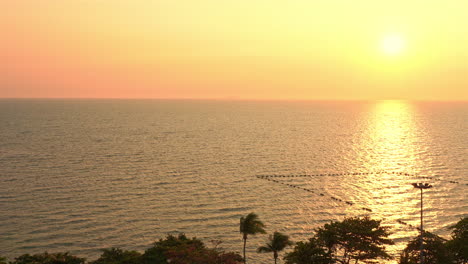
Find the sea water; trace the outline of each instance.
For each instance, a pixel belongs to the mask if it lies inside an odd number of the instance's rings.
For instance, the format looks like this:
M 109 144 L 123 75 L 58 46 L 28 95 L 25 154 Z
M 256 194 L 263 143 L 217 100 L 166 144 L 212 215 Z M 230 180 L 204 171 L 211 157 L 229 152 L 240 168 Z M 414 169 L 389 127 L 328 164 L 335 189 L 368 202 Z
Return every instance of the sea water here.
M 242 237 L 239 233 L 239 218 L 254 211 L 265 224 L 268 233 L 279 231 L 289 235 L 293 241 L 304 241 L 313 235 L 314 229 L 326 223 L 354 216 L 367 216 L 382 220 L 382 224 L 391 228 L 396 245 L 388 248 L 396 258 L 409 239 L 417 237 L 420 220 L 420 192 L 412 186 L 412 182 L 428 182 L 434 187 L 424 192 L 424 229 L 449 239 L 450 232 L 447 228 L 468 215 L 467 195 L 468 179 L 468 102 L 417 102 L 395 101 L 358 102 L 274 101 L 136 100 L 2 99 L 0 105 L 0 254 L 10 258 L 27 253 L 67 251 L 94 261 L 100 254 L 100 249 L 114 247 L 143 251 L 159 238 L 180 232 L 200 238 L 209 246 L 222 242 L 218 247 L 230 251 L 242 252 Z M 247 252 L 250 264 L 270 261 L 271 255 L 256 253 L 255 249 L 267 241 L 267 235 L 249 236 Z

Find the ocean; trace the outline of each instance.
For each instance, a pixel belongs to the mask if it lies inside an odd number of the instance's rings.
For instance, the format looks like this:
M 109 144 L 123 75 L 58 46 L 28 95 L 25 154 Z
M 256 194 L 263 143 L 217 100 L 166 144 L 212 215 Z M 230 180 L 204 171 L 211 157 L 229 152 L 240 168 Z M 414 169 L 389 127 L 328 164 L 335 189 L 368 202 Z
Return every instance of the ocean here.
M 254 211 L 266 225 L 268 233 L 279 231 L 289 235 L 293 241 L 303 241 L 312 236 L 314 229 L 328 222 L 355 216 L 367 216 L 382 220 L 382 225 L 390 227 L 396 244 L 388 249 L 396 257 L 410 239 L 417 236 L 420 217 L 420 192 L 410 184 L 416 182 L 430 183 L 434 187 L 424 191 L 424 229 L 449 239 L 450 232 L 447 228 L 468 215 L 467 195 L 468 181 L 468 102 L 365 101 L 361 102 L 309 101 L 155 100 L 83 99 L 1 99 L 0 108 L 0 254 L 10 258 L 27 253 L 67 251 L 94 261 L 102 248 L 117 247 L 142 251 L 160 238 L 181 232 L 201 239 L 209 246 L 222 242 L 218 247 L 230 251 L 242 252 L 242 237 L 239 232 L 239 218 Z M 268 235 L 259 235 L 248 238 L 247 246 L 249 264 L 271 262 L 271 255 L 256 253 L 255 249 L 266 242 Z

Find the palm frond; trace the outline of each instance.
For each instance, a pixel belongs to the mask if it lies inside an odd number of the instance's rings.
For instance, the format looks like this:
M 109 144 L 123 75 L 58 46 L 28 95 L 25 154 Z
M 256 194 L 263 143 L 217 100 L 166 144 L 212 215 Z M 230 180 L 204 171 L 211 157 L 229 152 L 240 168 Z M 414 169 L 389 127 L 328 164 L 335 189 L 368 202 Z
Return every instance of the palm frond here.
M 263 222 L 262 222 L 258 219 L 258 215 L 254 213 L 250 213 L 245 217 L 241 217 L 240 222 L 240 232 L 246 234 L 253 234 L 262 233 L 262 234 L 266 233 L 264 229 L 265 226 Z
M 271 247 L 267 246 L 262 246 L 258 248 L 257 251 L 259 253 L 268 253 L 273 251 Z

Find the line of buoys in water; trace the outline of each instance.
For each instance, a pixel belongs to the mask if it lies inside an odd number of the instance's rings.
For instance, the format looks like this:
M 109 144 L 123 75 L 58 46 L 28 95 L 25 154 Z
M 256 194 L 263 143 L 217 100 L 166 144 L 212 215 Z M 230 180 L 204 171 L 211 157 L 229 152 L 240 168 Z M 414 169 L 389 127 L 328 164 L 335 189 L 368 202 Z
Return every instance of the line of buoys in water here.
M 296 185 L 275 180 L 268 177 L 257 176 L 258 178 L 277 183 L 287 186 L 292 188 L 301 189 L 308 192 L 315 193 L 315 191 L 310 189 L 306 188 Z M 350 201 L 343 201 L 342 199 L 334 197 L 335 196 L 330 196 L 331 199 L 339 202 L 343 202 L 347 204 L 348 205 L 354 205 L 354 203 Z M 372 210 L 370 208 L 362 207 L 361 210 L 364 210 L 368 212 L 372 212 Z M 320 193 L 319 194 L 319 195 L 324 197 L 325 195 L 326 194 Z
M 404 220 L 398 219 L 395 221 L 398 222 L 398 223 L 411 228 L 415 229 L 420 230 L 420 227 L 418 227 L 403 221 Z
M 335 176 L 348 176 L 363 175 L 384 174 L 388 174 L 401 175 L 415 177 L 421 179 L 439 181 L 444 181 L 443 179 L 433 177 L 423 176 L 418 176 L 414 174 L 404 173 L 406 172 L 384 171 L 376 171 L 374 172 L 352 172 L 340 173 L 318 174 L 293 174 L 287 175 L 279 174 L 261 175 L 257 175 L 258 178 L 297 178 L 312 177 Z M 449 181 L 445 181 L 445 182 L 456 184 L 461 184 L 460 182 L 451 180 Z M 468 183 L 464 185 L 468 185 Z
M 296 185 L 288 183 L 285 183 L 277 180 L 271 179 L 268 177 L 262 176 L 260 175 L 256 177 L 258 178 L 273 182 L 288 186 L 289 187 L 299 189 L 313 193 L 315 193 L 315 191 Z M 414 228 L 419 230 L 419 227 L 416 227 L 408 223 L 407 223 L 400 219 L 398 219 L 395 221 L 401 224 L 410 228 Z M 354 203 L 350 201 L 343 201 L 342 199 L 334 197 L 335 196 L 330 196 L 331 199 L 339 202 L 343 202 L 348 205 L 352 206 Z M 371 208 L 362 207 L 359 209 L 369 212 L 373 212 Z M 321 193 L 318 194 L 321 196 L 325 196 L 325 194 Z

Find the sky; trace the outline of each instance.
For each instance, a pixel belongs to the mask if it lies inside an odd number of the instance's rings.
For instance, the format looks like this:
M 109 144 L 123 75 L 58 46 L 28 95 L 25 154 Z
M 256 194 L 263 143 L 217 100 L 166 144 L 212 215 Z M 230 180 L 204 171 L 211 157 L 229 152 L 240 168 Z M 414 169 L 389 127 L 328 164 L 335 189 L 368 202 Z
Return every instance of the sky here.
M 0 0 L 0 98 L 156 98 L 312 100 L 363 100 L 386 99 L 468 101 L 468 0 L 393 0 L 389 1 L 361 0 L 87 0 Z M 399 46 L 389 53 L 388 44 L 389 36 L 395 36 Z

